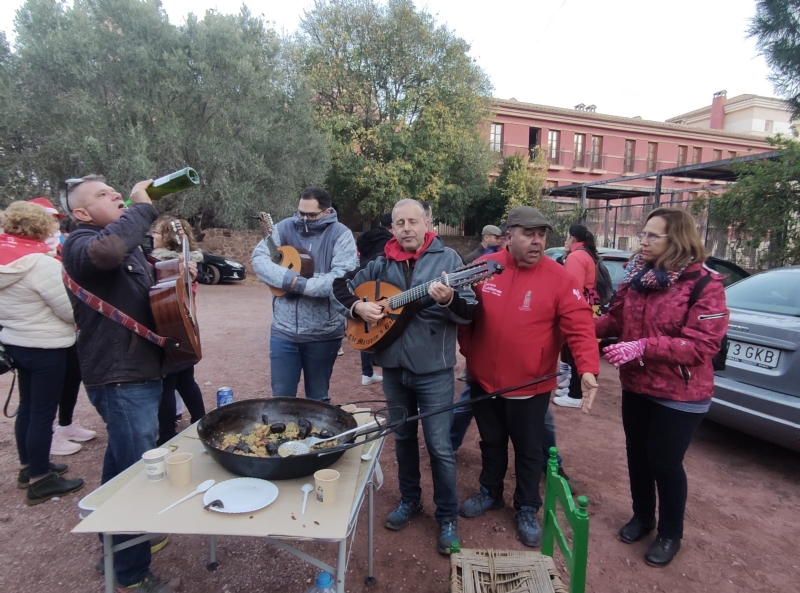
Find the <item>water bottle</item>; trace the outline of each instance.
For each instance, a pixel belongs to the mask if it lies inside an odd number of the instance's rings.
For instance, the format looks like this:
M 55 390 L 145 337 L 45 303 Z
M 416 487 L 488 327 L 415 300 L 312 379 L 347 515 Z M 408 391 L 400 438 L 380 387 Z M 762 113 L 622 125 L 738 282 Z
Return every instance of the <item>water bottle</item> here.
M 336 593 L 336 585 L 331 574 L 327 572 L 320 572 L 317 576 L 315 583 L 312 587 L 304 593 Z

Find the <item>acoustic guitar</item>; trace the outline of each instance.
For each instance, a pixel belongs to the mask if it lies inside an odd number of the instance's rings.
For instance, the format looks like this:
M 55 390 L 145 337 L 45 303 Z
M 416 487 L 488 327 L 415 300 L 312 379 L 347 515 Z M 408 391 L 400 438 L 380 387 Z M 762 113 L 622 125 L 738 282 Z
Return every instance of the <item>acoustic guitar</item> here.
M 346 337 L 352 347 L 360 351 L 377 352 L 385 349 L 401 335 L 415 314 L 408 305 L 426 296 L 432 283 L 438 281 L 453 288 L 479 283 L 496 274 L 502 273 L 504 267 L 495 260 L 490 259 L 476 262 L 461 267 L 451 273 L 404 291 L 389 283 L 378 281 L 367 281 L 355 288 L 354 294 L 365 302 L 374 302 L 385 307 L 386 316 L 374 325 L 360 319 L 348 319 Z
M 274 226 L 271 216 L 268 213 L 260 212 L 258 218 L 270 256 L 271 261 L 278 265 L 297 272 L 301 276 L 308 279 L 313 278 L 315 267 L 314 261 L 312 255 L 307 250 L 287 245 L 276 246 L 272 238 Z M 279 297 L 285 295 L 287 291 L 277 287 L 268 286 L 274 295 Z
M 186 264 L 182 275 L 179 268 L 180 261 L 176 259 L 155 263 L 157 283 L 150 290 L 150 303 L 155 322 L 155 329 L 158 334 L 178 341 L 178 348 L 165 348 L 165 372 L 169 373 L 171 369 L 201 360 L 202 354 L 194 297 L 192 291 L 192 281 L 189 269 L 189 242 L 186 238 L 184 229 L 178 220 L 171 223 L 177 239 L 181 243 L 183 259 Z

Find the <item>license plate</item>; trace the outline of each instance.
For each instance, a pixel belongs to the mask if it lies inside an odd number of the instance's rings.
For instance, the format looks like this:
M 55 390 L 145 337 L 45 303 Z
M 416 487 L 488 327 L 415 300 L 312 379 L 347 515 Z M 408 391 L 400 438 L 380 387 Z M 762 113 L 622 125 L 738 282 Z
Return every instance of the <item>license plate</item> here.
M 729 340 L 729 346 L 726 358 L 729 360 L 770 369 L 777 367 L 780 355 L 780 350 L 731 340 Z

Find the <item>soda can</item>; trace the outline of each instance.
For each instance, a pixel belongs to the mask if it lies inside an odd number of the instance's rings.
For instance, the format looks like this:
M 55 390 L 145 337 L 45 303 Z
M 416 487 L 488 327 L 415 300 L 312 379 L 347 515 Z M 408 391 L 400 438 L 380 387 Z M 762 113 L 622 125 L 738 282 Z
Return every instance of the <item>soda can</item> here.
M 233 392 L 232 388 L 228 387 L 222 387 L 217 390 L 217 407 L 219 407 L 233 403 L 234 399 Z

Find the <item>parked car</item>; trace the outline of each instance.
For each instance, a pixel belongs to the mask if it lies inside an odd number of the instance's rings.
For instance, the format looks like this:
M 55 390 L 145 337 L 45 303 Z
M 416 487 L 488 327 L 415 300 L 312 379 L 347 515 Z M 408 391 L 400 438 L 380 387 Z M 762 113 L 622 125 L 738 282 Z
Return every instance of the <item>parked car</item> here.
M 726 369 L 715 373 L 715 388 L 708 419 L 796 451 L 800 451 L 800 300 L 800 267 L 787 267 L 763 272 L 746 278 L 726 288 L 727 304 L 730 312 Z
M 611 278 L 614 291 L 616 291 L 619 284 L 624 277 L 626 264 L 629 260 L 632 252 L 628 251 L 600 247 L 598 250 L 604 264 L 608 270 Z M 562 247 L 549 248 L 545 250 L 545 255 L 559 263 L 563 263 L 563 257 L 566 250 Z
M 219 256 L 203 251 L 204 260 L 198 265 L 198 274 L 197 278 L 199 283 L 215 285 L 221 282 L 240 281 L 246 278 L 246 267 L 241 263 L 228 257 Z

